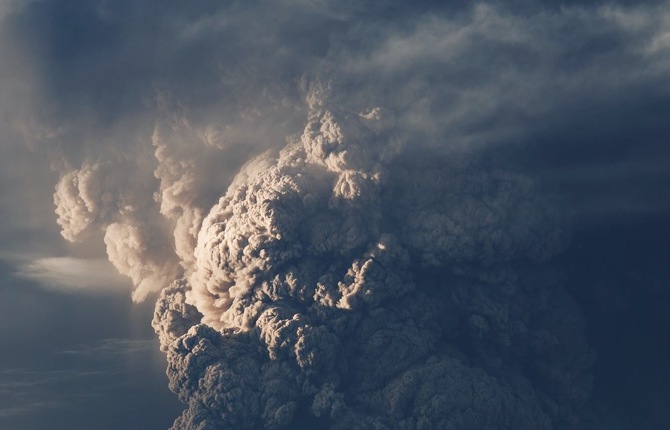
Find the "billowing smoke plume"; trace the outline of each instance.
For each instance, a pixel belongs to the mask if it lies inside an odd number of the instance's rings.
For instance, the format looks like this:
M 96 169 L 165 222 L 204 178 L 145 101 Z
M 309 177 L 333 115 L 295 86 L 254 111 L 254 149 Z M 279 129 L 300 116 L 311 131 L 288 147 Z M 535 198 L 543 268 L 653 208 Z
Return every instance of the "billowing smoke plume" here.
M 165 236 L 161 229 L 161 224 L 150 220 L 152 215 L 151 205 L 147 203 L 147 191 L 142 189 L 142 184 L 134 183 L 133 179 L 124 177 L 125 166 L 106 162 L 91 162 L 87 161 L 78 169 L 71 170 L 62 174 L 56 188 L 54 198 L 58 223 L 61 227 L 63 237 L 72 242 L 81 241 L 89 235 L 102 231 L 109 260 L 121 274 L 128 276 L 134 284 L 133 301 L 143 301 L 150 292 L 158 292 L 178 274 L 177 261 L 170 249 L 170 244 L 161 238 Z
M 594 357 L 586 345 L 580 313 L 550 270 L 536 266 L 562 249 L 566 236 L 529 179 L 510 173 L 489 171 L 432 154 L 410 154 L 395 140 L 393 120 L 379 108 L 356 114 L 321 106 L 311 109 L 303 135 L 294 138 L 275 156 L 265 154 L 248 163 L 203 221 L 195 249 L 194 271 L 162 292 L 153 323 L 168 356 L 171 387 L 188 406 L 173 428 L 281 428 L 307 421 L 335 428 L 461 429 L 468 428 L 550 429 L 556 423 L 576 421 L 580 404 L 588 398 L 590 387 L 588 371 Z
M 552 261 L 571 241 L 560 211 L 531 176 L 509 167 L 509 154 L 575 120 L 573 111 L 597 100 L 625 104 L 641 83 L 667 75 L 670 62 L 655 59 L 668 48 L 663 18 L 653 10 L 615 7 L 544 9 L 530 1 L 528 15 L 481 4 L 453 12 L 424 4 L 411 11 L 390 2 L 378 2 L 369 11 L 350 2 L 285 2 L 280 14 L 264 3 L 233 4 L 222 12 L 204 12 L 189 22 L 176 2 L 169 3 L 178 13 L 161 21 L 162 37 L 176 37 L 165 85 L 177 87 L 174 95 L 156 84 L 150 124 L 139 138 L 151 148 L 107 157 L 66 157 L 54 197 L 62 237 L 75 243 L 97 235 L 103 239 L 110 262 L 134 282 L 133 300 L 160 293 L 152 323 L 168 360 L 170 387 L 187 407 L 173 429 L 260 429 L 264 428 L 549 430 L 578 424 L 591 391 L 591 367 L 596 356 L 586 341 L 583 318 Z M 566 32 L 602 54 L 596 58 L 563 42 Z M 600 43 L 607 36 L 620 45 L 616 56 Z M 209 52 L 220 64 L 198 58 L 192 52 Z M 169 61 L 157 54 L 157 64 Z

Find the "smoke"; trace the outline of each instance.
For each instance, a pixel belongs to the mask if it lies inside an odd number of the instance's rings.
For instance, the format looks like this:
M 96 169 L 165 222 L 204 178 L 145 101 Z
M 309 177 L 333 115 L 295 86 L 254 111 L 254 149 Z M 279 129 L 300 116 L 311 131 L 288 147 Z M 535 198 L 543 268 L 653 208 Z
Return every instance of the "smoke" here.
M 590 396 L 595 355 L 586 338 L 584 318 L 554 261 L 570 246 L 570 221 L 526 164 L 529 150 L 543 145 L 555 151 L 586 128 L 596 135 L 609 127 L 599 111 L 603 105 L 625 118 L 630 102 L 660 91 L 669 70 L 665 3 L 628 7 L 612 5 L 553 8 L 529 1 L 524 12 L 494 4 L 438 7 L 425 2 L 413 7 L 382 1 L 366 6 L 345 2 L 234 2 L 217 8 L 204 1 L 187 7 L 170 0 L 158 12 L 141 2 L 97 2 L 80 13 L 116 36 L 95 33 L 102 55 L 91 55 L 91 45 L 75 45 L 61 55 L 39 59 L 50 72 L 33 104 L 45 103 L 43 117 L 16 120 L 32 148 L 50 153 L 58 179 L 53 197 L 60 234 L 71 243 L 103 242 L 108 260 L 134 284 L 133 301 L 159 295 L 152 324 L 167 357 L 170 388 L 186 406 L 173 429 L 265 428 L 400 429 L 552 429 L 578 425 Z M 39 27 L 61 2 L 53 0 L 2 14 Z M 581 156 L 594 148 L 585 145 L 574 152 Z M 588 208 L 576 207 L 574 220 Z M 127 21 L 127 30 L 113 29 Z
M 133 301 L 143 301 L 150 292 L 157 293 L 179 274 L 177 260 L 171 250 L 170 243 L 164 239 L 165 235 L 161 224 L 151 220 L 159 218 L 147 201 L 150 193 L 123 172 L 128 168 L 122 164 L 107 162 L 95 162 L 85 161 L 81 168 L 63 172 L 57 184 L 54 199 L 58 223 L 61 227 L 61 235 L 70 242 L 83 241 L 87 236 L 102 232 L 109 260 L 121 274 L 130 278 L 134 286 Z
M 304 133 L 291 139 L 278 155 L 264 154 L 245 165 L 226 193 L 204 218 L 195 249 L 194 271 L 161 293 L 153 323 L 168 357 L 170 386 L 188 406 L 173 428 L 279 428 L 309 418 L 333 428 L 553 428 L 552 424 L 576 422 L 580 405 L 588 398 L 593 354 L 586 344 L 580 313 L 550 269 L 536 266 L 564 248 L 566 234 L 543 202 L 531 180 L 520 175 L 488 170 L 444 156 L 408 152 L 394 135 L 392 123 L 379 115 L 382 109 L 355 114 L 329 107 L 324 101 L 310 111 Z

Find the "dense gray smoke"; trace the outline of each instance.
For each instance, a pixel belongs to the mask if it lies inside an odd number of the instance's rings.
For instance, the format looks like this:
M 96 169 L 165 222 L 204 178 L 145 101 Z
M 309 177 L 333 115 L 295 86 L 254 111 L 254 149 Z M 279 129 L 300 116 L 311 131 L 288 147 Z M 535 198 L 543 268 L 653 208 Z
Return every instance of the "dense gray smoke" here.
M 148 10 L 144 2 L 99 3 L 88 13 L 113 30 L 126 17 L 118 38 L 99 35 L 108 55 L 69 57 L 57 64 L 47 101 L 68 95 L 74 103 L 52 106 L 55 118 L 26 134 L 34 148 L 43 149 L 52 141 L 57 181 L 54 198 L 61 235 L 70 242 L 103 241 L 109 261 L 132 281 L 135 302 L 159 295 L 152 324 L 168 359 L 169 387 L 187 407 L 172 429 L 272 429 L 291 428 L 439 430 L 539 430 L 579 428 L 592 391 L 594 352 L 587 340 L 584 317 L 556 261 L 571 244 L 569 213 L 573 222 L 593 215 L 589 203 L 567 208 L 545 191 L 538 178 L 552 176 L 536 167 L 526 149 L 551 152 L 589 155 L 582 128 L 599 137 L 610 123 L 593 112 L 604 106 L 620 108 L 657 91 L 670 72 L 667 1 L 637 7 L 614 4 L 554 7 L 535 2 L 439 6 L 424 1 L 413 7 L 382 0 L 363 7 L 354 2 L 283 1 L 271 6 L 268 2 L 231 2 L 219 8 L 200 0 L 186 10 L 182 2 L 167 1 L 163 11 Z M 115 70 L 128 82 L 124 91 L 92 74 L 75 83 L 68 68 L 95 56 L 91 70 Z M 52 13 L 49 2 L 35 2 L 37 22 Z M 614 199 L 601 205 L 616 215 L 623 205 Z M 568 168 L 550 174 L 571 176 Z
M 311 111 L 303 135 L 292 139 L 275 158 L 267 153 L 248 163 L 203 221 L 195 251 L 194 271 L 162 292 L 153 323 L 168 356 L 171 387 L 189 407 L 173 428 L 281 428 L 309 415 L 332 428 L 462 429 L 467 428 L 550 429 L 554 424 L 576 421 L 579 405 L 589 397 L 592 354 L 586 343 L 580 313 L 551 271 L 536 265 L 563 249 L 566 236 L 528 178 L 500 171 L 487 171 L 459 160 L 410 153 L 394 142 L 393 121 L 380 115 L 381 109 L 354 114 L 319 106 Z

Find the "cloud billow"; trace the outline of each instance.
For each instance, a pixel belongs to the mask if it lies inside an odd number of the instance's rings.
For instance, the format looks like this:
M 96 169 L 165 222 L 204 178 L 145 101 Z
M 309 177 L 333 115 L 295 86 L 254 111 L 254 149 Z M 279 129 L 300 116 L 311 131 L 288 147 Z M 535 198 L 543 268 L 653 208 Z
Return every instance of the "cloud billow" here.
M 586 344 L 580 312 L 548 269 L 532 266 L 561 250 L 564 236 L 548 214 L 528 178 L 453 167 L 446 156 L 438 163 L 413 154 L 422 162 L 408 163 L 401 148 L 391 155 L 374 149 L 391 139 L 392 128 L 380 126 L 369 114 L 335 114 L 323 106 L 311 114 L 303 135 L 291 141 L 274 159 L 266 154 L 247 164 L 222 200 L 205 217 L 195 250 L 195 269 L 183 281 L 163 291 L 153 323 L 168 354 L 171 387 L 189 407 L 174 428 L 279 428 L 291 424 L 298 413 L 307 413 L 335 428 L 552 428 L 552 423 L 576 421 L 579 405 L 589 397 L 592 353 Z M 426 162 L 443 168 L 425 169 Z
M 569 195 L 571 220 L 537 179 L 571 175 L 571 160 L 597 153 L 617 153 L 625 144 L 618 140 L 581 143 L 591 136 L 633 133 L 637 127 L 635 102 L 650 94 L 666 96 L 668 70 L 667 1 L 628 6 L 616 3 L 553 7 L 537 2 L 436 6 L 427 1 L 415 6 L 382 1 L 362 6 L 351 2 L 285 2 L 182 3 L 170 1 L 154 12 L 146 2 L 97 2 L 69 16 L 84 33 L 86 18 L 103 24 L 89 43 L 67 44 L 64 26 L 39 26 L 67 1 L 37 2 L 5 15 L 11 23 L 27 22 L 64 44 L 62 52 L 40 38 L 21 40 L 51 54 L 34 60 L 33 67 L 44 72 L 41 93 L 30 101 L 54 113 L 35 122 L 17 121 L 32 147 L 49 152 L 59 177 L 53 199 L 62 236 L 71 243 L 102 239 L 109 261 L 133 282 L 136 302 L 159 293 L 152 324 L 167 356 L 170 387 L 187 407 L 173 429 L 284 428 L 319 425 L 334 429 L 553 429 L 579 425 L 591 394 L 594 351 L 587 341 L 583 315 L 554 261 L 570 246 L 570 221 L 581 222 L 594 208 Z M 547 161 L 532 155 L 544 151 L 567 161 L 547 174 Z M 631 119 L 611 126 L 608 114 Z M 622 205 L 618 201 L 607 204 L 613 217 Z M 659 130 L 662 122 L 649 118 L 649 128 Z M 653 201 L 646 208 L 658 210 L 663 202 Z M 579 171 L 587 178 L 593 165 Z

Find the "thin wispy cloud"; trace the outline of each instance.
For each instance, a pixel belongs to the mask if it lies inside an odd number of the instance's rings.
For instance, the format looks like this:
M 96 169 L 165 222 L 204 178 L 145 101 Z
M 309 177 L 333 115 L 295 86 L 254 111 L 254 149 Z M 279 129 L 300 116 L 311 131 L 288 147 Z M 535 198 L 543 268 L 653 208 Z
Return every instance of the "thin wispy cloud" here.
M 147 340 L 129 339 L 104 339 L 97 343 L 92 345 L 82 345 L 69 349 L 58 351 L 58 354 L 87 357 L 112 357 L 145 353 L 158 350 L 157 341 L 152 339 Z
M 63 370 L 47 370 L 43 371 L 24 369 L 8 369 L 0 371 L 0 419 L 18 415 L 35 413 L 45 409 L 56 409 L 69 407 L 80 399 L 93 397 L 102 395 L 107 381 L 116 372 L 110 369 L 82 370 L 77 369 Z
M 130 290 L 128 281 L 117 273 L 109 262 L 105 260 L 95 260 L 67 257 L 54 257 L 52 258 L 42 258 L 23 263 L 18 268 L 15 276 L 33 281 L 45 289 L 67 293 L 104 294 L 126 293 Z
M 17 368 L 0 370 L 0 419 L 39 412 L 46 410 L 68 410 L 82 401 L 90 402 L 94 398 L 103 398 L 120 387 L 136 385 L 137 381 L 129 378 L 126 368 L 128 362 L 151 363 L 157 351 L 157 345 L 155 340 L 109 338 L 94 343 L 77 345 L 72 347 L 55 351 L 51 357 L 52 361 L 60 363 L 56 369 L 39 369 Z

